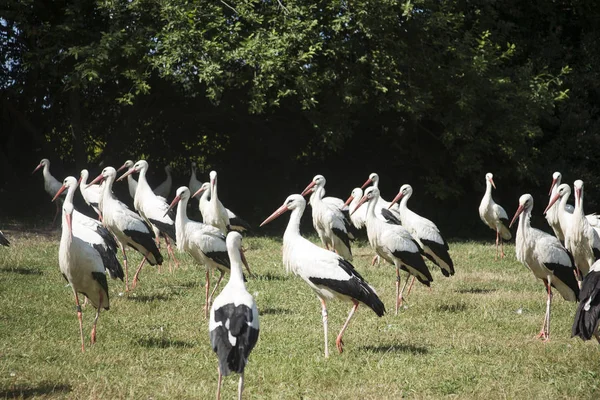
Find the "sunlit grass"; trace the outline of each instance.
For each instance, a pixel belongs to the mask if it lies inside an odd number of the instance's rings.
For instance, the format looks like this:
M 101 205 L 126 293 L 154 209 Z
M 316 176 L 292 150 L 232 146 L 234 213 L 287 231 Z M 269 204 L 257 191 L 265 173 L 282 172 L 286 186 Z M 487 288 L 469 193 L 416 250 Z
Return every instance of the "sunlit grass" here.
M 389 312 L 381 319 L 365 306 L 360 306 L 344 337 L 346 351 L 340 355 L 335 349 L 335 337 L 350 309 L 349 303 L 333 302 L 329 303 L 330 359 L 324 359 L 320 303 L 305 283 L 295 276 L 286 274 L 281 262 L 281 239 L 245 238 L 246 256 L 256 276 L 247 282 L 249 291 L 255 295 L 261 316 L 261 333 L 246 373 L 246 398 L 274 398 L 347 399 L 452 396 L 462 398 L 598 398 L 600 394 L 600 346 L 569 338 L 575 305 L 554 296 L 550 342 L 546 345 L 532 338 L 539 332 L 545 308 L 545 293 L 542 283 L 535 280 L 530 272 L 515 260 L 513 246 L 506 246 L 507 260 L 495 261 L 492 243 L 450 243 L 457 274 L 447 280 L 435 269 L 432 290 L 416 284 L 407 300 L 407 307 L 394 317 L 394 269 L 388 265 L 370 267 L 372 253 L 366 242 L 356 244 L 354 265 L 377 290 Z M 88 344 L 94 312 L 89 306 L 84 311 L 86 353 L 80 351 L 77 321 L 72 293 L 59 273 L 57 257 L 59 234 L 30 234 L 11 231 L 11 248 L 0 248 L 0 398 L 130 398 L 134 399 L 213 398 L 216 388 L 216 358 L 209 345 L 207 326 L 202 310 L 204 299 L 204 270 L 187 255 L 178 254 L 182 266 L 170 275 L 166 263 L 161 273 L 149 266 L 142 272 L 140 285 L 132 294 L 122 295 L 124 285 L 119 281 L 110 281 L 111 310 L 100 315 L 97 345 Z M 223 398 L 235 397 L 237 376 L 225 379 Z M 132 253 L 131 266 L 141 260 Z

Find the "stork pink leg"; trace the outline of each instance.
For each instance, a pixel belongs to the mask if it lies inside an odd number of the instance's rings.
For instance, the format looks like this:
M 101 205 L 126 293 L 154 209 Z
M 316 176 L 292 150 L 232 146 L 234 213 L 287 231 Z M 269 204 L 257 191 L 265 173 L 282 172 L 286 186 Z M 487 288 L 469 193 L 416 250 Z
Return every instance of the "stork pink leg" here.
M 402 288 L 399 294 L 398 299 L 399 306 L 402 306 L 403 304 L 403 293 L 405 289 L 408 284 L 410 279 L 410 275 L 408 275 Z
M 84 339 L 83 335 L 82 316 L 82 312 L 77 292 L 74 291 L 75 298 L 76 304 L 77 315 L 79 324 L 80 335 L 81 339 L 81 349 L 83 353 L 84 351 Z
M 400 296 L 400 283 L 401 279 L 398 266 L 397 268 L 396 266 L 397 277 L 396 278 L 396 296 L 395 315 L 399 314 L 398 313 L 399 302 Z
M 324 329 L 325 347 L 324 346 L 325 356 L 327 358 L 329 357 L 328 344 L 328 315 L 325 300 L 321 298 L 320 299 L 322 306 L 322 317 Z
M 496 251 L 495 260 L 498 260 L 498 255 L 499 239 L 499 232 L 497 229 L 496 234 Z
M 544 342 L 546 342 L 550 340 L 550 330 L 551 308 L 551 304 L 553 295 L 552 293 L 551 282 L 551 278 L 550 276 L 548 277 L 547 288 L 548 292 L 547 297 L 546 318 L 546 323 L 545 338 Z
M 212 300 L 215 293 L 223 278 L 224 274 L 224 272 L 222 271 L 220 271 L 220 275 L 217 282 L 210 295 L 208 302 L 209 308 L 212 304 Z
M 218 368 L 218 383 L 216 399 L 219 400 L 220 400 L 221 396 L 220 395 L 222 383 L 222 374 L 220 370 L 220 368 Z
M 135 289 L 136 286 L 138 281 L 139 275 L 144 264 L 145 264 L 146 258 L 147 257 L 144 257 L 139 266 L 134 276 L 134 278 L 132 284 L 132 289 Z
M 129 291 L 128 278 L 128 263 L 126 254 L 125 249 L 122 243 L 120 242 L 119 242 L 122 252 L 123 256 L 123 260 L 125 269 L 125 287 L 126 285 L 125 291 L 127 292 Z
M 210 279 L 210 272 L 208 266 L 206 269 L 205 295 L 205 304 L 204 308 L 205 318 L 209 317 L 208 316 L 208 312 L 210 307 L 209 302 Z
M 340 354 L 341 353 L 343 352 L 343 343 L 342 338 L 343 334 L 347 327 L 354 313 L 359 305 L 359 302 L 353 299 L 354 300 L 352 300 L 354 304 L 349 314 L 347 319 L 344 324 L 339 334 L 336 339 L 336 346 Z
M 164 238 L 167 245 L 167 248 L 169 256 L 170 256 L 175 263 L 175 267 L 177 268 L 179 267 L 179 263 L 175 256 L 169 240 L 167 236 L 164 237 Z M 169 269 L 171 273 L 172 271 L 171 266 L 169 263 Z
M 416 275 L 415 277 L 414 275 L 411 281 L 410 285 L 408 289 L 408 291 L 406 295 L 407 296 L 409 295 L 416 279 Z
M 102 307 L 103 299 L 103 295 L 101 289 L 99 292 L 99 302 L 91 333 L 91 343 L 95 345 L 96 339 L 96 327 L 100 312 Z

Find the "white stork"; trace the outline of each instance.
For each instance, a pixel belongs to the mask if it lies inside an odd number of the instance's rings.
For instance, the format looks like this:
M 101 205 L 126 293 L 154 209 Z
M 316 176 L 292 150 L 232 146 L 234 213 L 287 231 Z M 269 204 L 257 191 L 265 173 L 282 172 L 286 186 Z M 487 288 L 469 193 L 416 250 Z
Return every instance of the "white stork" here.
M 42 159 L 37 167 L 33 170 L 32 175 L 41 168 L 43 168 L 44 190 L 49 194 L 52 199 L 58 191 L 62 185 L 50 172 L 50 161 L 47 159 Z M 59 202 L 56 202 L 56 212 L 52 223 L 52 227 L 54 227 L 56 220 L 61 208 Z
M 508 216 L 505 210 L 500 205 L 496 204 L 492 198 L 492 186 L 495 190 L 496 187 L 493 180 L 493 173 L 487 173 L 485 177 L 486 179 L 486 190 L 479 207 L 479 214 L 482 221 L 489 227 L 496 232 L 496 254 L 495 259 L 498 259 L 498 247 L 501 246 L 501 258 L 505 258 L 505 254 L 503 250 L 503 240 L 510 240 L 512 236 L 510 231 L 507 227 L 508 221 Z
M 531 227 L 530 221 L 533 204 L 533 197 L 529 194 L 523 194 L 519 200 L 519 206 L 511 222 L 510 227 L 519 217 L 519 221 L 515 243 L 516 258 L 532 271 L 535 277 L 543 281 L 547 291 L 546 313 L 541 330 L 537 338 L 541 338 L 545 341 L 549 340 L 550 334 L 550 315 L 552 296 L 552 287 L 558 290 L 564 299 L 568 301 L 576 301 L 579 293 L 579 286 L 575 278 L 573 261 L 570 255 L 557 238 L 542 231 Z
M 208 313 L 213 296 L 219 285 L 223 277 L 224 273 L 230 271 L 230 259 L 227 252 L 226 239 L 225 235 L 217 228 L 207 224 L 193 221 L 188 218 L 187 213 L 187 204 L 190 198 L 190 193 L 187 187 L 183 186 L 177 189 L 176 196 L 169 206 L 169 210 L 173 209 L 178 203 L 175 222 L 176 226 L 177 242 L 178 250 L 187 252 L 200 264 L 206 266 L 206 277 L 205 292 L 206 300 L 204 309 L 206 318 Z M 213 290 L 209 297 L 210 281 L 210 270 L 219 270 L 220 276 Z
M 449 246 L 442 236 L 436 225 L 431 221 L 417 214 L 408 208 L 407 204 L 413 192 L 411 185 L 405 183 L 400 189 L 399 193 L 392 201 L 390 206 L 400 201 L 399 208 L 402 223 L 419 245 L 427 258 L 440 268 L 444 276 L 448 277 L 455 274 L 453 262 L 448 252 Z
M 379 206 L 378 198 L 379 196 L 379 189 L 374 186 L 370 186 L 365 192 L 358 204 L 358 207 L 368 201 L 367 217 L 366 222 L 368 239 L 370 244 L 377 254 L 396 267 L 396 300 L 395 311 L 397 315 L 399 305 L 402 303 L 402 294 L 406 285 L 406 283 L 400 293 L 400 269 L 401 269 L 416 277 L 421 283 L 429 287 L 433 279 L 431 274 L 420 253 L 419 245 L 406 229 L 397 223 L 390 222 L 386 222 L 377 217 L 374 209 Z
M 583 340 L 590 340 L 593 335 L 600 344 L 600 336 L 598 332 L 599 319 L 600 315 L 600 261 L 596 261 L 591 267 L 589 272 L 583 280 L 579 297 L 579 301 L 572 330 L 572 337 L 578 336 Z
M 157 243 L 159 242 L 159 235 L 163 236 L 167 244 L 168 254 L 178 266 L 178 262 L 171 247 L 170 240 L 176 241 L 175 222 L 167 212 L 169 207 L 164 197 L 155 195 L 151 189 L 146 179 L 146 175 L 148 168 L 148 163 L 144 160 L 139 160 L 117 180 L 121 180 L 133 173 L 139 173 L 139 177 L 134 200 L 134 207 L 141 215 L 153 228 Z
M 343 352 L 343 345 L 342 336 L 359 304 L 363 303 L 374 311 L 380 318 L 385 312 L 385 308 L 375 291 L 354 268 L 352 264 L 340 256 L 317 246 L 300 235 L 299 227 L 301 218 L 306 206 L 306 202 L 300 194 L 293 194 L 288 197 L 280 208 L 279 208 L 260 225 L 263 226 L 288 211 L 292 211 L 288 224 L 283 237 L 283 261 L 288 272 L 292 271 L 303 279 L 315 292 L 321 302 L 323 323 L 325 336 L 325 357 L 329 356 L 327 336 L 328 315 L 325 301 L 336 298 L 353 302 L 353 306 L 336 340 L 336 346 L 339 352 Z
M 96 327 L 101 308 L 109 310 L 109 298 L 106 270 L 112 278 L 123 278 L 123 270 L 116 256 L 116 244 L 110 233 L 96 221 L 74 211 L 72 200 L 78 183 L 74 177 L 67 177 L 55 196 L 54 201 L 65 189 L 69 189 L 63 205 L 62 226 L 62 233 L 59 251 L 59 266 L 64 278 L 69 282 L 75 296 L 80 332 L 82 353 L 84 349 L 84 344 L 81 307 L 79 303 L 78 293 L 83 293 L 97 310 L 91 333 L 91 341 L 93 345 L 96 340 Z
M 583 182 L 579 180 L 574 181 L 575 203 L 574 210 L 569 224 L 565 233 L 565 240 L 567 249 L 572 253 L 576 266 L 580 272 L 582 277 L 587 274 L 591 266 L 600 256 L 600 238 L 597 233 L 589 223 L 585 217 L 583 209 Z
M 189 186 L 190 193 L 195 193 L 201 188 L 202 184 L 197 178 L 196 172 L 197 168 L 197 166 L 196 162 L 191 162 L 191 173 L 188 188 Z
M 259 316 L 256 304 L 252 296 L 246 289 L 242 271 L 241 246 L 242 236 L 237 232 L 230 232 L 227 236 L 226 242 L 228 255 L 231 262 L 231 273 L 229 281 L 220 294 L 216 297 L 213 305 L 210 310 L 209 333 L 211 345 L 218 358 L 219 363 L 218 370 L 218 376 L 217 399 L 220 399 L 222 377 L 227 376 L 232 372 L 240 374 L 238 389 L 238 399 L 241 399 L 244 386 L 244 371 L 251 351 L 257 343 L 259 332 Z
M 103 223 L 115 236 L 119 242 L 123 257 L 125 268 L 125 279 L 126 291 L 129 291 L 128 278 L 128 263 L 125 248 L 127 246 L 131 247 L 142 254 L 143 258 L 135 273 L 132 285 L 132 289 L 136 287 L 140 272 L 146 260 L 152 265 L 162 264 L 163 258 L 156 245 L 154 239 L 154 234 L 151 228 L 140 215 L 132 211 L 115 197 L 112 191 L 112 187 L 115 180 L 117 172 L 113 167 L 105 167 L 102 172 L 92 183 L 99 181 L 103 181 L 102 203 Z
M 0 230 L 0 245 L 8 247 L 9 245 L 10 247 L 10 242 L 8 240 Z
M 349 231 L 350 222 L 343 213 L 339 207 L 327 202 L 323 201 L 324 189 L 326 182 L 325 178 L 321 175 L 316 175 L 308 186 L 304 190 L 300 195 L 304 196 L 312 192 L 310 199 L 310 204 L 312 208 L 312 215 L 313 225 L 319 236 L 324 247 L 337 253 L 348 261 L 352 261 L 352 255 L 350 241 L 355 238 Z
M 79 188 L 82 196 L 84 200 L 96 213 L 101 220 L 102 217 L 100 204 L 102 196 L 102 188 L 97 184 L 93 184 L 91 181 L 88 185 L 87 181 L 89 177 L 89 173 L 87 169 L 83 169 L 80 174 L 80 181 Z
M 395 217 L 399 219 L 400 215 L 397 206 L 390 208 L 391 202 L 384 200 L 380 195 L 377 205 L 375 209 L 376 216 L 381 219 L 385 220 L 387 219 L 381 215 L 381 209 L 389 209 L 393 213 Z M 372 186 L 378 188 L 379 178 L 378 173 L 371 173 L 368 178 L 360 188 L 364 190 L 368 185 L 372 184 Z
M 133 176 L 134 175 L 128 175 L 127 178 L 128 187 L 129 193 L 132 199 L 135 199 L 135 195 L 137 188 L 137 182 Z M 118 172 L 125 169 L 129 170 L 129 169 L 133 168 L 134 164 L 135 163 L 131 160 L 127 160 L 117 171 Z M 140 211 L 138 210 L 136 208 L 136 211 Z
M 363 204 L 362 206 L 357 208 L 358 203 L 363 195 L 363 189 L 357 187 L 352 190 L 351 194 L 347 200 L 343 205 L 348 206 L 349 215 L 352 223 L 356 229 L 361 229 L 365 226 L 366 220 L 367 209 L 367 205 Z
M 158 196 L 160 196 L 166 199 L 169 197 L 172 187 L 172 167 L 168 164 L 164 169 L 167 176 L 165 180 L 152 191 Z

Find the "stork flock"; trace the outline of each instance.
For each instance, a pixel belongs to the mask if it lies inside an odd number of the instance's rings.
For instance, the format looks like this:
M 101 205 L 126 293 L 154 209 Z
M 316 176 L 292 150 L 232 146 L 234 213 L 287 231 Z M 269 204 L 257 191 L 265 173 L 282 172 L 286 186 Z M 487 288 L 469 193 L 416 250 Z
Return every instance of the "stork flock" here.
M 250 229 L 247 223 L 223 206 L 218 196 L 217 171 L 210 171 L 208 183 L 198 181 L 196 164 L 192 163 L 189 187 L 179 187 L 171 203 L 167 202 L 172 186 L 171 168 L 166 166 L 167 179 L 153 190 L 145 177 L 150 166 L 146 160 L 127 161 L 119 168 L 107 167 L 90 183 L 88 170 L 82 170 L 79 179 L 68 177 L 61 183 L 50 174 L 50 162 L 44 158 L 33 172 L 43 168 L 44 188 L 56 201 L 66 191 L 62 204 L 57 203 L 57 214 L 62 207 L 62 232 L 58 257 L 61 272 L 72 287 L 76 303 L 83 351 L 84 339 L 78 294 L 83 294 L 97 310 L 90 341 L 96 342 L 96 325 L 101 309 L 109 309 L 108 283 L 106 277 L 124 279 L 126 292 L 135 289 L 144 263 L 161 266 L 160 238 L 164 238 L 169 258 L 178 266 L 171 244 L 190 254 L 197 263 L 206 266 L 206 278 L 204 314 L 208 318 L 211 344 L 219 359 L 217 396 L 219 399 L 222 377 L 233 372 L 240 373 L 238 395 L 242 397 L 245 364 L 259 336 L 259 316 L 255 301 L 246 290 L 243 268 L 252 276 L 242 249 L 242 233 Z M 353 189 L 347 200 L 325 196 L 326 177 L 317 174 L 300 194 L 291 194 L 260 226 L 267 224 L 287 212 L 291 212 L 283 237 L 283 263 L 286 269 L 301 277 L 315 293 L 321 303 L 324 334 L 324 356 L 329 357 L 327 301 L 337 299 L 352 302 L 352 307 L 336 339 L 336 348 L 341 354 L 344 348 L 343 335 L 361 302 L 381 318 L 387 310 L 375 290 L 353 266 L 352 242 L 358 230 L 365 228 L 376 260 L 383 259 L 395 267 L 395 314 L 409 293 L 415 280 L 429 287 L 433 281 L 430 265 L 437 267 L 444 277 L 451 277 L 455 271 L 448 244 L 434 223 L 409 209 L 408 202 L 413 194 L 413 187 L 403 184 L 392 201 L 383 200 L 379 188 L 379 176 L 373 172 L 362 185 Z M 572 189 L 561 181 L 561 174 L 555 172 L 545 215 L 556 237 L 530 226 L 533 197 L 526 193 L 519 199 L 518 208 L 510 224 L 507 212 L 492 199 L 492 188 L 496 188 L 491 172 L 486 175 L 486 190 L 479 208 L 481 220 L 496 232 L 496 259 L 505 257 L 502 241 L 512 239 L 510 228 L 518 219 L 516 238 L 516 257 L 544 282 L 547 294 L 546 314 L 538 337 L 546 341 L 550 339 L 550 313 L 553 287 L 568 301 L 579 302 L 571 334 L 588 341 L 594 335 L 599 342 L 598 327 L 600 312 L 600 220 L 594 215 L 585 215 L 583 209 L 583 181 L 574 182 L 575 207 L 566 204 Z M 321 242 L 321 248 L 300 235 L 300 221 L 306 208 L 308 194 L 312 213 L 312 222 Z M 126 179 L 135 210 L 130 210 L 112 191 L 113 183 Z M 99 217 L 98 221 L 74 210 L 73 199 L 78 186 L 85 201 Z M 126 247 L 132 248 L 143 256 L 130 287 Z M 197 199 L 203 222 L 192 221 L 187 215 L 187 205 L 193 197 Z M 213 298 L 225 273 L 230 273 L 229 281 L 217 298 Z M 210 291 L 210 271 L 220 272 L 215 287 Z M 408 274 L 401 289 L 401 270 Z M 117 256 L 119 247 L 122 254 L 124 271 Z M 0 244 L 9 244 L 0 231 Z

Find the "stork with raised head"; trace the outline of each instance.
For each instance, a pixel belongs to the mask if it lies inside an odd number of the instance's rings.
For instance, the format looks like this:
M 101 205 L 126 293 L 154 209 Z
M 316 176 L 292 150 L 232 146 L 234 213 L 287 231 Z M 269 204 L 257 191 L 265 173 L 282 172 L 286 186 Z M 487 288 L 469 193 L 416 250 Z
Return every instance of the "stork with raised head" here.
M 148 223 L 152 226 L 158 244 L 160 234 L 163 236 L 167 244 L 168 254 L 178 266 L 178 262 L 171 247 L 170 240 L 176 241 L 175 222 L 168 213 L 169 206 L 166 202 L 165 198 L 155 195 L 148 183 L 146 179 L 146 175 L 148 168 L 148 163 L 144 160 L 139 160 L 117 180 L 121 180 L 133 173 L 139 173 L 139 176 L 134 201 L 134 207 Z
M 600 337 L 598 329 L 600 318 L 600 259 L 592 265 L 588 273 L 583 280 L 579 296 L 579 301 L 572 329 L 572 337 L 578 336 L 583 340 L 589 340 L 594 336 L 600 344 Z
M 33 174 L 41 168 L 43 168 L 42 172 L 44 181 L 44 189 L 50 196 L 52 198 L 54 197 L 62 185 L 50 172 L 50 161 L 47 159 L 42 159 L 38 165 L 33 171 L 32 174 Z M 56 202 L 56 212 L 52 223 L 52 227 L 54 227 L 58 215 L 61 209 L 59 202 Z
M 579 180 L 574 181 L 575 203 L 574 210 L 569 224 L 565 233 L 565 240 L 567 249 L 572 253 L 576 265 L 582 277 L 587 274 L 591 266 L 596 260 L 600 258 L 600 238 L 595 230 L 590 225 L 585 216 L 583 209 L 583 182 Z
M 196 172 L 197 170 L 197 166 L 196 162 L 191 161 L 191 173 L 188 186 L 190 191 L 190 193 L 195 193 L 201 188 L 202 184 L 197 178 Z
M 167 176 L 165 180 L 152 191 L 158 196 L 160 196 L 166 199 L 169 197 L 172 187 L 172 167 L 168 164 L 164 169 Z
M 102 188 L 97 184 L 89 183 L 88 185 L 87 181 L 89 177 L 89 173 L 87 169 L 83 169 L 80 174 L 80 181 L 79 188 L 82 196 L 84 200 L 96 213 L 101 220 L 102 217 L 100 204 L 102 196 Z
M 379 188 L 372 186 L 366 189 L 364 194 L 357 206 L 359 207 L 368 201 L 366 225 L 369 243 L 378 255 L 396 267 L 396 297 L 395 312 L 397 316 L 398 308 L 402 303 L 403 293 L 406 283 L 400 292 L 400 269 L 404 270 L 410 275 L 414 275 L 418 281 L 429 287 L 433 279 L 431 274 L 420 253 L 419 245 L 406 229 L 397 223 L 384 221 L 376 216 L 375 208 L 379 206 L 378 198 L 379 196 Z
M 326 182 L 325 178 L 321 175 L 316 175 L 308 186 L 304 190 L 300 195 L 304 196 L 312 192 L 310 199 L 310 204 L 312 208 L 312 215 L 313 225 L 319 236 L 324 247 L 330 250 L 334 251 L 347 260 L 352 261 L 352 255 L 350 241 L 355 238 L 349 231 L 349 226 L 351 222 L 347 219 L 339 207 L 323 201 L 324 189 Z
M 493 180 L 493 173 L 487 173 L 485 177 L 486 181 L 486 190 L 479 207 L 479 214 L 482 221 L 489 227 L 496 232 L 496 252 L 495 259 L 498 260 L 498 253 L 499 245 L 501 250 L 500 257 L 504 259 L 505 255 L 503 249 L 503 240 L 509 240 L 513 237 L 507 226 L 508 224 L 508 216 L 505 210 L 499 205 L 495 203 L 492 197 L 492 186 L 495 190 L 496 187 Z
M 204 310 L 207 317 L 213 296 L 219 285 L 223 277 L 224 273 L 230 270 L 230 259 L 227 252 L 226 239 L 225 235 L 217 228 L 207 224 L 193 221 L 188 218 L 187 213 L 187 204 L 190 198 L 190 192 L 187 187 L 183 186 L 177 189 L 176 196 L 169 206 L 169 209 L 173 209 L 178 203 L 175 222 L 176 226 L 177 242 L 178 250 L 187 252 L 200 264 L 206 266 L 206 277 L 205 292 L 206 300 Z M 210 270 L 214 271 L 218 270 L 220 273 L 219 279 L 209 297 L 210 283 Z M 238 256 L 244 260 L 243 255 Z M 249 271 L 249 267 L 245 263 Z
M 455 274 L 453 262 L 449 254 L 449 247 L 436 225 L 431 221 L 417 214 L 408 208 L 407 204 L 413 192 L 412 186 L 408 184 L 404 184 L 400 189 L 399 193 L 392 201 L 390 206 L 400 201 L 399 208 L 402 223 L 419 245 L 428 259 L 440 268 L 444 276 L 448 277 Z
M 112 278 L 123 278 L 123 271 L 115 253 L 116 243 L 110 245 L 105 242 L 105 238 L 85 224 L 88 222 L 82 214 L 74 215 L 74 209 L 72 201 L 78 182 L 74 177 L 67 177 L 55 196 L 53 200 L 57 198 L 63 190 L 68 189 L 63 205 L 62 226 L 62 232 L 59 250 L 59 264 L 61 272 L 72 288 L 75 298 L 80 331 L 82 353 L 85 349 L 83 334 L 82 313 L 78 295 L 81 292 L 97 310 L 91 333 L 91 344 L 96 343 L 96 327 L 101 309 L 109 310 L 109 298 L 108 285 L 105 271 L 108 271 Z M 105 234 L 114 241 L 105 228 Z M 94 223 L 98 222 L 87 218 Z
M 8 240 L 0 230 L 0 245 L 8 247 L 10 246 L 10 242 Z
M 363 190 L 359 187 L 357 187 L 352 190 L 351 194 L 344 204 L 344 206 L 347 206 L 349 211 L 350 219 L 352 223 L 356 229 L 362 229 L 365 225 L 366 221 L 367 205 L 364 204 L 357 208 L 358 203 L 361 199 L 363 195 Z
M 133 176 L 134 175 L 128 175 L 127 178 L 128 187 L 129 193 L 132 199 L 135 199 L 135 195 L 137 188 L 137 182 Z M 129 169 L 133 168 L 134 164 L 135 163 L 131 160 L 127 160 L 117 171 L 118 172 L 125 169 L 129 170 Z
M 385 312 L 385 308 L 375 291 L 362 277 L 355 269 L 351 263 L 340 256 L 317 246 L 301 236 L 299 228 L 301 218 L 306 206 L 306 202 L 300 194 L 294 194 L 289 196 L 279 208 L 260 225 L 263 226 L 286 212 L 291 211 L 289 222 L 283 237 L 283 262 L 288 272 L 291 271 L 302 278 L 315 292 L 321 302 L 325 341 L 325 357 L 329 356 L 327 335 L 328 319 L 326 301 L 336 298 L 352 302 L 353 306 L 336 340 L 336 346 L 339 352 L 343 352 L 343 345 L 342 336 L 359 304 L 363 303 L 374 311 L 380 318 Z
M 535 277 L 543 281 L 547 291 L 546 313 L 541 330 L 537 338 L 541 338 L 545 341 L 549 340 L 550 334 L 550 316 L 552 296 L 552 286 L 558 291 L 566 301 L 576 301 L 579 294 L 579 286 L 575 278 L 573 259 L 557 238 L 542 231 L 531 227 L 530 220 L 533 207 L 533 197 L 529 194 L 523 194 L 519 200 L 519 206 L 511 222 L 510 227 L 519 217 L 519 221 L 515 243 L 516 258 L 532 271 Z
M 226 242 L 227 250 L 231 264 L 231 274 L 228 282 L 221 292 L 216 298 L 210 310 L 209 333 L 211 345 L 218 358 L 219 363 L 218 370 L 218 376 L 217 399 L 220 399 L 222 377 L 234 372 L 240 374 L 240 378 L 238 386 L 238 399 L 241 399 L 244 386 L 244 371 L 250 353 L 257 343 L 259 332 L 259 316 L 256 304 L 252 296 L 246 289 L 242 269 L 241 246 L 242 236 L 237 232 L 230 232 L 227 236 Z
M 119 242 L 123 257 L 125 269 L 125 279 L 126 291 L 129 291 L 128 274 L 128 262 L 125 247 L 127 246 L 131 247 L 140 253 L 143 257 L 141 262 L 135 273 L 132 285 L 132 289 L 136 287 L 140 272 L 147 259 L 150 265 L 159 265 L 163 263 L 163 258 L 158 249 L 154 241 L 155 237 L 151 227 L 145 221 L 141 216 L 131 210 L 114 196 L 112 189 L 117 173 L 113 167 L 105 167 L 102 172 L 92 183 L 103 181 L 102 202 L 103 223 L 115 236 Z

